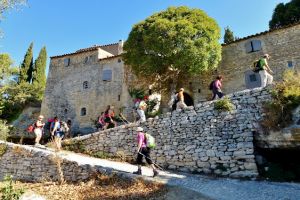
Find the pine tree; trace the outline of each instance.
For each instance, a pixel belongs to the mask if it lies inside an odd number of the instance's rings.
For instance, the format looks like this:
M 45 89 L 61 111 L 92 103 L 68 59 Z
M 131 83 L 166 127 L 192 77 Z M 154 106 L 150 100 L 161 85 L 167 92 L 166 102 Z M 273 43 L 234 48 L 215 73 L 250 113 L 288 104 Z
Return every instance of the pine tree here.
M 33 74 L 32 83 L 42 89 L 44 89 L 46 85 L 46 68 L 47 56 L 46 47 L 43 47 L 40 51 L 38 58 L 35 60 L 34 65 L 34 69 Z
M 228 26 L 225 28 L 224 41 L 224 43 L 227 44 L 233 42 L 235 39 L 233 33 Z
M 20 67 L 19 79 L 19 83 L 27 82 L 30 83 L 32 79 L 33 63 L 33 43 L 31 43 L 24 57 L 24 59 Z

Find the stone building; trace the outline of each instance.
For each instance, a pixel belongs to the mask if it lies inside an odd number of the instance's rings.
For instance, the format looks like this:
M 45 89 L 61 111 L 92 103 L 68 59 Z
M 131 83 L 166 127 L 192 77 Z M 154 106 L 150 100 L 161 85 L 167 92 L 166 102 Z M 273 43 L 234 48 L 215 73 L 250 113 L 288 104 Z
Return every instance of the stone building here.
M 96 119 L 101 112 L 104 111 L 107 105 L 114 105 L 117 111 L 121 108 L 125 108 L 126 113 L 130 112 L 132 104 L 124 78 L 124 65 L 121 55 L 124 42 L 120 41 L 118 43 L 81 49 L 73 53 L 56 56 L 51 57 L 46 89 L 41 112 L 47 117 L 58 116 L 65 120 L 69 118 L 73 121 L 72 126 L 73 130 L 79 130 L 85 132 L 91 131 L 92 123 L 92 119 Z M 189 80 L 184 84 L 179 86 L 185 88 L 187 104 L 190 105 L 205 101 L 211 96 L 208 86 L 210 82 L 218 74 L 224 75 L 223 90 L 226 94 L 241 90 L 246 89 L 245 78 L 245 73 L 250 70 L 253 61 L 263 56 L 267 52 L 271 57 L 269 65 L 274 72 L 275 81 L 281 78 L 283 70 L 290 69 L 300 70 L 300 23 L 296 24 L 273 30 L 267 31 L 239 39 L 229 44 L 223 44 L 222 49 L 222 60 L 215 71 L 200 75 Z M 253 82 L 256 77 L 250 74 L 248 79 Z M 165 97 L 165 103 L 169 97 Z

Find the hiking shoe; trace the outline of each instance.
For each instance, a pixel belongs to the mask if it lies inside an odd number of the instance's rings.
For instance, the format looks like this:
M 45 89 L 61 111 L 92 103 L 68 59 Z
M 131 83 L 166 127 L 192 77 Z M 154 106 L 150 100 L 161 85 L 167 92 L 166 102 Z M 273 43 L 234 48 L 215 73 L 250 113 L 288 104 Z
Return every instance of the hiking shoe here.
M 139 170 L 134 172 L 132 173 L 134 174 L 139 175 L 143 175 L 142 174 L 141 170 Z
M 155 177 L 160 174 L 158 172 L 157 170 L 153 170 L 153 177 Z

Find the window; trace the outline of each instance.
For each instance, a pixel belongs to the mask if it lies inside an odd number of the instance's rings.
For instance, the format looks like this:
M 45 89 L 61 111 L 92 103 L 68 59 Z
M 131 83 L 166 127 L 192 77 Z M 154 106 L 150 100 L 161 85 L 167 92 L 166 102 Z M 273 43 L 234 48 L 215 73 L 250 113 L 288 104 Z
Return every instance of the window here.
M 118 63 L 119 63 L 123 60 L 120 59 L 118 59 Z
M 81 116 L 85 116 L 86 114 L 86 108 L 81 108 Z
M 84 63 L 89 63 L 94 62 L 95 58 L 95 57 L 96 56 L 93 55 L 85 57 Z
M 64 61 L 64 66 L 66 67 L 70 65 L 70 58 L 65 58 Z
M 262 49 L 261 46 L 261 41 L 259 40 L 253 40 L 248 42 L 247 42 L 245 46 L 247 54 L 248 53 L 259 51 Z
M 107 70 L 103 70 L 102 80 L 105 81 L 112 81 L 112 70 L 110 69 L 105 69 Z
M 293 62 L 292 61 L 288 61 L 288 66 L 289 68 L 293 68 Z
M 88 89 L 90 87 L 88 85 L 88 81 L 84 81 L 83 84 L 83 89 Z
M 118 101 L 122 100 L 121 99 L 121 96 L 119 94 L 118 96 Z
M 64 113 L 67 114 L 68 112 L 68 110 L 66 109 L 64 109 Z
M 257 80 L 256 75 L 255 74 L 251 74 L 250 76 L 249 74 L 249 78 L 250 82 L 256 82 Z

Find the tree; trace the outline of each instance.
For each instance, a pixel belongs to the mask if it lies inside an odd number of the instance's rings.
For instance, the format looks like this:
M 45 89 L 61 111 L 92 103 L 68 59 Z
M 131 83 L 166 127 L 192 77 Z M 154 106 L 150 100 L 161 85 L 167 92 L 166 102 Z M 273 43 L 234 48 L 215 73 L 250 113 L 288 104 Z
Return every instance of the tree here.
M 20 5 L 25 5 L 27 1 L 28 0 L 1 0 L 0 3 L 0 19 L 4 18 L 3 17 L 3 13 L 8 10 L 11 9 L 12 9 Z
M 227 44 L 232 42 L 236 39 L 235 38 L 233 33 L 228 26 L 225 28 L 224 41 L 224 43 Z
M 9 80 L 9 79 L 12 75 L 16 75 L 16 74 L 18 71 L 18 69 L 14 67 L 12 67 L 13 62 L 8 54 L 0 54 L 0 83 L 1 85 L 5 83 L 5 82 Z
M 43 89 L 45 88 L 46 84 L 46 66 L 47 56 L 46 47 L 43 47 L 40 51 L 38 58 L 35 60 L 33 73 L 32 82 L 33 84 L 38 86 Z
M 191 9 L 182 5 L 181 7 L 171 7 L 164 11 L 154 14 L 138 24 L 134 25 L 124 46 L 125 53 L 123 55 L 125 63 L 141 82 L 149 84 L 153 83 L 157 88 L 164 89 L 172 82 L 177 81 L 179 76 L 182 81 L 186 77 L 198 74 L 202 72 L 216 68 L 221 58 L 221 46 L 218 41 L 220 37 L 220 29 L 215 20 L 209 17 L 204 11 L 197 9 Z
M 300 0 L 292 0 L 288 3 L 284 4 L 285 3 L 280 3 L 276 6 L 272 16 L 272 18 L 269 23 L 269 28 L 272 29 L 279 28 L 287 25 L 296 23 L 300 21 Z
M 30 83 L 32 79 L 33 65 L 33 43 L 31 43 L 24 57 L 24 59 L 21 65 L 20 70 L 19 79 L 19 83 L 26 82 Z

